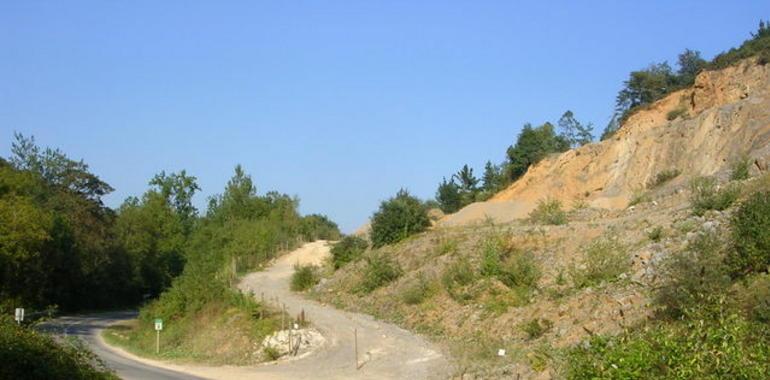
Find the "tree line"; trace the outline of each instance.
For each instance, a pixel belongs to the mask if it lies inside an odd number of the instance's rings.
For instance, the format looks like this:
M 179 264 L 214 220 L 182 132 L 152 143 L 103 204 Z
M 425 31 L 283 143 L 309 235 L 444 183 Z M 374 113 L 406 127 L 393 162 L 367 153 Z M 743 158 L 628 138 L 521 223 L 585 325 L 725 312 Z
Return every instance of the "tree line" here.
M 280 243 L 321 238 L 334 239 L 339 236 L 338 226 L 323 215 L 301 216 L 297 210 L 299 199 L 272 191 L 258 197 L 250 178 L 239 165 L 224 194 L 210 199 L 206 215 L 200 216 L 191 199 L 200 189 L 196 178 L 183 170 L 176 173 L 161 172 L 149 180 L 149 189 L 139 197 L 128 197 L 117 210 L 106 207 L 101 199 L 114 189 L 91 171 L 86 163 L 72 159 L 59 149 L 37 147 L 34 138 L 16 134 L 10 158 L 0 160 L 0 309 L 5 311 L 21 305 L 35 310 L 53 306 L 65 311 L 133 305 L 149 297 L 156 297 L 174 285 L 192 262 L 219 262 L 220 256 L 239 257 L 244 263 L 257 262 L 252 258 L 273 250 Z

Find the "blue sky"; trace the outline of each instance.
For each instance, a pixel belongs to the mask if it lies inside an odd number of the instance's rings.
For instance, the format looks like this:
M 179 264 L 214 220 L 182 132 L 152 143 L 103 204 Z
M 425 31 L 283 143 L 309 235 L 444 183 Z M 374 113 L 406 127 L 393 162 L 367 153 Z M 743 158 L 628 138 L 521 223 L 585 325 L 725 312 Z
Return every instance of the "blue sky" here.
M 357 227 L 377 208 L 379 202 L 403 187 L 424 198 L 433 196 L 437 183 L 467 162 L 479 170 L 487 159 L 499 162 L 525 122 L 555 121 L 568 108 L 581 120 L 603 128 L 612 112 L 614 98 L 628 72 L 662 60 L 673 62 L 684 48 L 698 49 L 708 58 L 745 40 L 761 18 L 770 18 L 770 2 L 692 1 L 671 2 L 589 1 L 540 2 L 434 1 L 205 2 L 185 1 L 80 2 L 0 1 L 0 155 L 9 156 L 13 131 L 35 136 L 40 145 L 59 147 L 74 158 L 83 158 L 97 174 L 117 189 L 105 201 L 115 208 L 128 196 L 142 194 L 155 172 L 185 170 L 198 177 L 202 191 L 194 202 L 203 209 L 207 196 L 221 192 L 238 162 L 252 175 L 260 192 L 274 189 L 301 197 L 301 212 L 327 214 L 349 232 Z

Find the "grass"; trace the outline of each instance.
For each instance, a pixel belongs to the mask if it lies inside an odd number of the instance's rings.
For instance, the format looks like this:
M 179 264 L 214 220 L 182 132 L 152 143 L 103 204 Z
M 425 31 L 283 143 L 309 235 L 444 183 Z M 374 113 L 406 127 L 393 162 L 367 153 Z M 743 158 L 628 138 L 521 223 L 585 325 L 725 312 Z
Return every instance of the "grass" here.
M 139 356 L 165 360 L 192 361 L 212 365 L 250 365 L 264 361 L 264 354 L 259 345 L 265 337 L 281 328 L 281 313 L 263 306 L 243 295 L 244 300 L 238 305 L 222 300 L 208 303 L 199 312 L 176 319 L 164 320 L 164 329 L 161 333 L 161 354 L 155 354 L 155 333 L 152 316 L 138 319 L 126 325 L 114 325 L 104 330 L 102 334 L 106 342 L 121 347 Z
M 632 194 L 631 200 L 629 202 L 629 207 L 634 206 L 638 204 L 650 202 L 652 200 L 650 196 L 645 190 L 641 189 L 635 189 Z
M 298 292 L 305 291 L 316 285 L 320 280 L 319 267 L 312 265 L 295 265 L 290 284 L 290 290 Z
M 660 187 L 667 182 L 677 177 L 681 174 L 680 170 L 676 169 L 669 169 L 660 172 L 647 184 L 647 188 L 651 189 L 652 188 Z
M 663 235 L 663 227 L 661 226 L 657 226 L 648 231 L 647 236 L 650 240 L 654 242 L 658 242 L 662 239 Z

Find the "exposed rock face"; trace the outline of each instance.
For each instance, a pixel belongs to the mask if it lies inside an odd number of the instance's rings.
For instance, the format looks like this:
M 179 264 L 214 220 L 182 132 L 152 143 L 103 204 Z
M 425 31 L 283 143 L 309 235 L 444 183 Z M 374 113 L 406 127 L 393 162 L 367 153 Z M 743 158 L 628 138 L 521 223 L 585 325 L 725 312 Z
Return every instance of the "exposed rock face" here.
M 524 217 L 536 206 L 538 200 L 548 197 L 559 199 L 568 208 L 574 200 L 583 200 L 594 207 L 617 209 L 626 208 L 635 190 L 643 189 L 648 182 L 663 170 L 678 169 L 682 174 L 672 182 L 681 183 L 694 176 L 705 175 L 727 176 L 732 161 L 747 155 L 753 162 L 753 172 L 767 170 L 767 163 L 770 159 L 770 65 L 757 65 L 754 60 L 747 60 L 736 66 L 717 71 L 710 71 L 699 74 L 693 87 L 675 92 L 631 116 L 613 138 L 550 157 L 530 168 L 524 176 L 486 202 L 474 203 L 441 221 L 442 225 L 460 225 L 479 222 L 489 217 L 499 222 L 505 222 Z M 674 110 L 684 112 L 683 116 L 668 121 Z

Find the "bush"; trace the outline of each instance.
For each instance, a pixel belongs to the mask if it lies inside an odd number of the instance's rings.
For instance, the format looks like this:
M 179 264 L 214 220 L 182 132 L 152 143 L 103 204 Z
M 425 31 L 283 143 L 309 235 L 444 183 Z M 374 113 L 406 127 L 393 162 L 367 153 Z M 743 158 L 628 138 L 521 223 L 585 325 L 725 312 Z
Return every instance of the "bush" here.
M 585 255 L 581 266 L 572 267 L 570 271 L 570 275 L 576 288 L 581 288 L 598 285 L 604 282 L 611 282 L 617 280 L 618 276 L 627 272 L 630 268 L 630 262 L 626 247 L 615 237 L 604 236 L 596 239 L 585 248 Z
M 742 294 L 742 307 L 745 311 L 748 318 L 754 321 L 762 323 L 770 324 L 770 274 L 763 274 L 756 276 L 752 276 L 749 280 L 744 283 L 740 293 Z
M 731 223 L 732 227 L 732 238 L 735 249 L 727 254 L 727 262 L 734 276 L 741 276 L 753 272 L 767 271 L 770 264 L 770 192 L 756 192 L 741 205 L 733 216 Z
M 686 116 L 687 112 L 686 108 L 682 107 L 673 110 L 667 113 L 667 117 L 666 115 L 668 121 L 672 121 L 680 117 L 681 116 Z
M 661 311 L 663 315 L 674 318 L 700 311 L 704 307 L 720 300 L 730 284 L 727 267 L 723 263 L 724 244 L 716 233 L 709 233 L 700 235 L 689 244 L 685 251 L 678 254 L 674 254 L 662 262 L 661 269 L 662 282 L 655 295 L 656 303 L 662 307 Z
M 400 241 L 414 234 L 424 231 L 430 224 L 426 209 L 420 200 L 410 195 L 407 191 L 402 189 L 398 192 L 396 196 L 386 201 L 382 202 L 379 209 L 374 215 L 372 221 L 371 239 L 374 247 L 379 247 Z
M 296 291 L 304 291 L 316 285 L 320 280 L 319 269 L 316 265 L 295 265 L 294 270 L 295 270 L 292 276 L 290 286 L 291 290 Z
M 765 379 L 770 370 L 770 347 L 767 343 L 770 336 L 769 326 L 750 322 L 734 313 L 725 316 L 704 320 L 688 320 L 680 322 L 660 324 L 647 329 L 631 331 L 614 338 L 599 336 L 593 337 L 588 344 L 572 349 L 567 358 L 566 375 L 568 379 L 758 379 Z
M 733 185 L 729 185 L 725 187 L 720 188 L 715 177 L 697 177 L 691 180 L 690 185 L 691 192 L 690 199 L 694 214 L 700 216 L 709 210 L 716 210 L 721 211 L 730 207 L 737 199 L 740 193 L 739 188 Z
M 635 189 L 629 202 L 629 207 L 632 206 L 642 203 L 650 202 L 651 198 L 649 194 L 642 189 Z
M 532 254 L 527 252 L 520 252 L 508 246 L 506 240 L 508 235 L 495 233 L 487 237 L 483 242 L 480 272 L 483 276 L 496 278 L 510 288 L 534 288 L 539 280 L 541 273 Z
M 65 340 L 59 343 L 49 336 L 17 325 L 14 321 L 3 315 L 0 319 L 0 372 L 0 378 L 7 379 L 118 379 L 102 363 L 94 354 L 87 350 L 80 340 L 73 339 Z
M 647 186 L 649 188 L 653 188 L 658 187 L 678 176 L 682 173 L 677 169 L 668 169 L 670 170 L 665 170 L 658 173 L 655 178 L 650 181 Z
M 562 209 L 562 205 L 560 201 L 556 199 L 545 199 L 540 201 L 539 201 L 537 206 L 529 215 L 531 222 L 550 225 L 562 225 L 567 223 L 567 213 Z
M 662 226 L 656 226 L 647 233 L 648 238 L 652 241 L 654 242 L 658 242 L 662 239 L 663 235 L 663 230 Z
M 360 286 L 360 290 L 366 293 L 369 293 L 376 289 L 385 285 L 395 280 L 402 275 L 403 271 L 397 263 L 382 253 L 366 258 L 367 264 L 364 269 L 363 278 Z
M 471 264 L 466 258 L 462 257 L 447 267 L 442 274 L 442 281 L 451 298 L 459 302 L 463 302 L 474 298 L 474 294 L 466 289 L 475 282 L 477 276 Z
M 750 176 L 749 169 L 752 162 L 746 157 L 744 156 L 734 161 L 731 165 L 731 169 L 730 180 L 735 181 L 747 180 Z
M 429 281 L 421 274 L 414 283 L 411 284 L 404 289 L 401 295 L 402 300 L 409 305 L 414 305 L 422 303 L 422 302 L 433 294 L 434 288 L 431 282 Z
M 527 335 L 529 339 L 535 339 L 540 337 L 550 330 L 553 326 L 553 322 L 547 319 L 541 319 L 535 318 L 525 323 L 520 327 Z
M 350 262 L 353 262 L 359 260 L 364 252 L 368 247 L 368 242 L 361 237 L 350 235 L 345 237 L 333 246 L 330 251 L 333 265 L 335 270 L 340 268 Z

